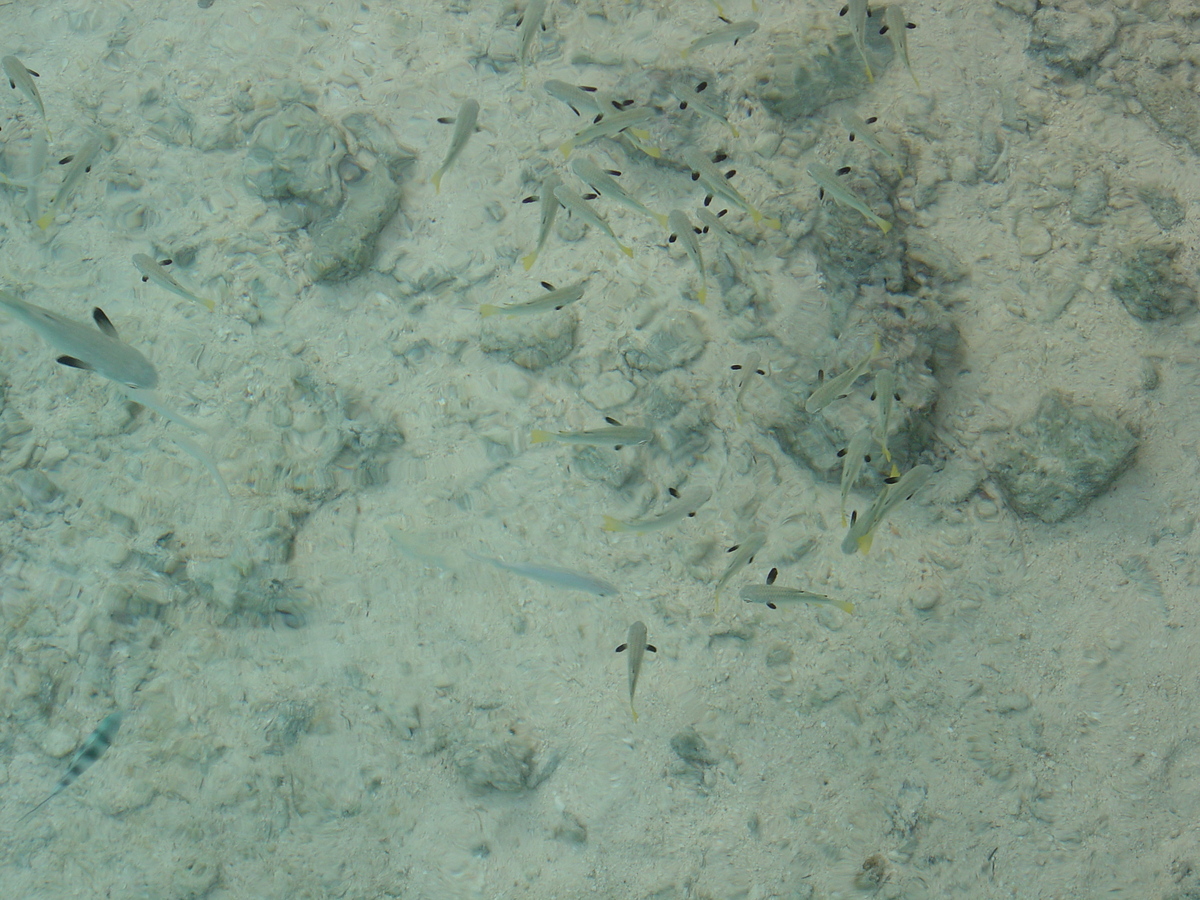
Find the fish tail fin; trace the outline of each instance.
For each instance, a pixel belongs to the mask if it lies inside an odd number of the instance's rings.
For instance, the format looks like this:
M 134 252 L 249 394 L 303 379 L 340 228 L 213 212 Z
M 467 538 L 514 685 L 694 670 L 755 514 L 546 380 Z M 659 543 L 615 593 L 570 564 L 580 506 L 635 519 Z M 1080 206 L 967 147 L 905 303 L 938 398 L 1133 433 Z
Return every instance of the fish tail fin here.
M 623 532 L 629 530 L 628 526 L 623 522 L 611 516 L 605 515 L 603 518 L 602 530 L 609 532 Z
M 630 704 L 630 710 L 633 722 L 637 724 L 638 718 L 638 714 L 632 702 Z
M 54 220 L 55 217 L 53 211 L 48 211 L 36 220 L 37 226 L 42 230 L 46 230 Z
M 632 258 L 634 254 L 633 249 L 626 245 L 622 244 L 618 241 L 618 246 L 623 253 L 628 257 Z
M 868 554 L 873 543 L 874 529 L 856 539 L 857 540 L 857 549 L 865 555 Z
M 432 184 L 435 186 L 435 192 L 440 194 L 440 185 L 442 177 L 444 173 L 444 169 L 440 169 L 435 172 L 431 179 Z
M 707 296 L 707 292 L 706 288 L 702 287 L 697 291 L 697 298 L 698 302 L 702 305 L 706 303 Z
M 482 304 L 479 308 L 480 315 L 485 318 L 493 315 L 499 312 L 500 308 L 492 304 Z
M 569 157 L 574 147 L 574 142 L 569 140 L 559 145 L 559 150 L 563 157 L 565 159 Z
M 654 213 L 652 214 L 655 219 L 659 223 L 661 227 L 668 227 L 668 216 L 660 213 Z
M 781 230 L 781 222 L 778 218 L 770 217 L 763 219 L 763 224 L 767 227 L 773 230 Z
M 854 604 L 848 601 L 840 600 L 833 600 L 834 605 L 848 614 L 854 614 L 855 610 Z
M 546 442 L 553 439 L 553 435 L 547 431 L 536 429 L 530 433 L 530 442 L 536 444 Z
M 762 221 L 763 217 L 760 211 L 752 207 L 749 211 L 753 222 L 757 225 Z
M 521 258 L 522 263 L 525 271 L 529 271 L 537 260 L 538 256 L 538 251 L 534 251 Z

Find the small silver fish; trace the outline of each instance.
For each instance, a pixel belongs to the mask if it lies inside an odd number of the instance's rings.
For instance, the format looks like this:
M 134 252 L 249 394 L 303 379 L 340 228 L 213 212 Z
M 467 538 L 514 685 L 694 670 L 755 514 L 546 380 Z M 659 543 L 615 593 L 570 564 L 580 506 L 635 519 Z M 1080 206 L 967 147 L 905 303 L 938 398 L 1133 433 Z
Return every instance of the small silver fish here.
M 766 584 L 744 586 L 739 593 L 745 602 L 761 603 L 775 610 L 780 603 L 799 602 L 824 605 L 832 605 L 849 614 L 853 614 L 855 609 L 853 603 L 800 589 L 774 584 L 778 571 L 774 567 L 768 575 Z
M 646 443 L 653 439 L 655 433 L 649 428 L 622 425 L 614 419 L 607 417 L 608 427 L 578 431 L 552 432 L 536 429 L 531 432 L 530 441 L 534 444 L 552 441 L 568 444 L 586 446 L 611 446 L 617 449 Z
M 820 386 L 810 394 L 805 404 L 805 411 L 813 415 L 834 401 L 849 393 L 854 382 L 868 371 L 872 363 L 880 353 L 881 346 L 877 337 L 873 343 L 871 351 L 861 360 L 845 372 L 831 379 L 824 379 L 824 371 L 818 374 L 823 380 Z
M 561 204 L 553 191 L 562 183 L 556 174 L 550 173 L 543 182 L 541 190 L 540 203 L 540 224 L 538 240 L 535 249 L 521 259 L 525 271 L 529 271 L 536 261 L 546 242 Z
M 584 111 L 595 113 L 600 113 L 605 111 L 602 105 L 604 101 L 596 88 L 585 86 L 579 86 L 555 79 L 545 81 L 543 88 L 552 97 L 564 103 L 577 115 L 582 115 Z
M 215 305 L 213 301 L 199 296 L 185 288 L 166 270 L 165 265 L 171 263 L 170 259 L 161 264 L 146 254 L 133 254 L 132 262 L 142 275 L 142 282 L 152 281 L 159 286 L 179 296 L 202 305 L 210 311 L 214 309 Z
M 560 310 L 582 298 L 587 279 L 577 283 L 556 289 L 547 282 L 542 282 L 542 287 L 546 288 L 546 293 L 527 301 L 499 306 L 491 304 L 482 304 L 479 308 L 481 317 L 489 317 L 496 314 L 502 314 L 510 317 L 527 315 Z
M 508 572 L 558 587 L 583 592 L 601 597 L 616 596 L 621 592 L 609 582 L 586 574 L 548 565 L 521 563 L 507 563 L 497 558 L 466 552 L 469 557 Z
M 906 32 L 916 27 L 913 23 L 907 22 L 903 9 L 899 4 L 893 2 L 884 9 L 884 24 L 878 32 L 882 35 L 887 35 L 896 53 L 902 60 L 914 81 L 915 85 L 920 89 L 920 83 L 912 68 L 909 58 Z
M 673 243 L 678 240 L 682 245 L 687 255 L 696 267 L 700 276 L 701 286 L 697 293 L 697 299 L 703 305 L 706 301 L 707 296 L 706 281 L 706 275 L 703 258 L 697 235 L 700 230 L 693 226 L 685 213 L 680 210 L 676 209 L 671 211 L 667 217 L 667 224 L 671 232 L 668 238 L 668 242 Z
M 586 203 L 579 195 L 562 184 L 554 189 L 554 195 L 565 209 L 573 213 L 585 222 L 600 230 L 609 237 L 626 256 L 633 257 L 633 249 L 621 243 L 607 222 Z
M 874 533 L 885 517 L 900 503 L 912 498 L 924 485 L 933 474 L 933 467 L 926 465 L 917 465 L 899 478 L 886 478 L 888 483 L 862 518 L 852 514 L 849 530 L 842 544 L 843 552 L 848 555 L 860 551 L 865 554 L 869 552 L 873 541 Z
M 576 175 L 600 195 L 614 200 L 657 221 L 660 226 L 667 227 L 668 217 L 648 208 L 638 200 L 625 191 L 609 172 L 604 170 L 591 158 L 581 157 L 574 160 L 571 165 Z
M 525 70 L 530 58 L 530 53 L 534 40 L 543 26 L 543 21 L 548 0 L 530 0 L 520 18 L 518 23 L 519 31 L 519 45 L 518 58 L 522 72 L 522 89 L 526 84 L 526 75 Z
M 895 408 L 894 404 L 901 399 L 895 388 L 895 374 L 889 368 L 876 373 L 875 387 L 870 399 L 878 404 L 878 418 L 875 436 L 888 463 L 892 463 L 892 455 L 888 446 L 889 435 L 892 424 L 892 415 Z
M 656 652 L 658 648 L 647 643 L 647 629 L 644 623 L 640 621 L 636 621 L 629 626 L 626 641 L 617 647 L 615 652 L 628 652 L 627 660 L 630 710 L 634 722 L 638 722 L 638 715 L 634 706 L 634 698 L 645 652 Z
M 689 47 L 681 51 L 681 57 L 686 58 L 695 51 L 711 46 L 723 43 L 731 43 L 735 45 L 743 38 L 755 33 L 759 27 L 759 22 L 751 20 L 732 22 L 722 16 L 722 20 L 726 22 L 725 26 L 694 40 Z
M 45 231 L 65 206 L 74 193 L 84 175 L 90 172 L 93 163 L 100 150 L 111 146 L 111 137 L 94 132 L 76 154 L 59 161 L 61 165 L 69 165 L 47 211 L 37 219 L 37 226 Z
M 840 180 L 839 175 L 846 174 L 850 171 L 848 166 L 836 172 L 826 164 L 811 161 L 806 167 L 807 173 L 820 188 L 822 199 L 828 195 L 841 205 L 856 211 L 886 234 L 890 231 L 892 224 L 872 211 L 863 200 L 849 190 Z
M 759 210 L 751 205 L 729 182 L 728 177 L 705 154 L 694 147 L 686 148 L 683 154 L 683 161 L 692 171 L 694 180 L 700 181 L 711 194 L 737 206 L 749 214 L 756 224 L 763 224 L 777 231 L 781 226 L 780 220 L 773 218 L 765 218 Z
M 4 72 L 10 83 L 10 87 L 23 93 L 37 108 L 45 126 L 47 121 L 43 102 L 37 87 L 33 79 L 39 77 L 38 73 L 28 69 L 15 56 L 9 55 L 0 60 Z
M 863 465 L 871 460 L 868 452 L 872 439 L 871 429 L 863 428 L 855 434 L 845 448 L 839 451 L 837 455 L 842 459 L 841 488 L 841 517 L 843 527 L 847 524 L 845 513 L 845 507 L 849 492 L 857 482 L 862 471 Z
M 848 133 L 850 142 L 859 141 L 877 152 L 882 154 L 893 162 L 897 161 L 895 155 L 880 142 L 870 127 L 877 121 L 876 117 L 871 117 L 864 121 L 852 113 L 846 112 L 842 118 L 842 122 Z
M 610 516 L 603 516 L 603 530 L 611 532 L 645 533 L 661 529 L 689 517 L 694 516 L 699 507 L 709 500 L 713 492 L 708 486 L 697 486 L 686 490 L 682 495 L 671 488 L 671 495 L 675 498 L 675 502 L 659 515 L 648 519 L 633 521 L 622 521 Z
M 473 99 L 467 99 L 461 106 L 454 122 L 455 127 L 449 148 L 441 166 L 434 174 L 431 179 L 435 187 L 435 191 L 440 193 L 440 184 L 443 176 L 451 167 L 477 128 L 477 122 L 479 110 L 479 103 Z M 438 119 L 444 124 L 448 124 L 447 120 Z
M 734 137 L 740 137 L 740 131 L 713 105 L 706 99 L 704 93 L 708 87 L 708 82 L 702 81 L 689 89 L 680 84 L 673 84 L 669 89 L 678 102 L 680 110 L 691 109 L 699 114 L 704 116 L 729 128 Z
M 574 148 L 603 137 L 612 137 L 628 129 L 643 141 L 649 140 L 649 132 L 633 127 L 657 118 L 659 112 L 651 107 L 635 107 L 635 108 L 598 114 L 593 123 L 560 145 L 559 149 L 564 159 L 569 157 Z
M 124 715 L 119 711 L 108 715 L 83 743 L 73 758 L 68 769 L 52 792 L 47 797 L 23 815 L 19 821 L 23 821 L 48 803 L 77 780 L 79 776 L 98 760 L 111 745 L 116 736 Z
M 727 552 L 731 554 L 728 565 L 716 585 L 716 605 L 713 612 L 719 611 L 720 592 L 732 577 L 752 562 L 755 556 L 766 543 L 767 537 L 766 532 L 756 531 L 748 535 L 740 543 L 729 548 Z
M 866 49 L 866 36 L 867 20 L 869 13 L 867 0 L 848 0 L 847 5 L 842 8 L 838 15 L 848 18 L 854 43 L 862 58 L 869 83 L 873 83 L 874 79 Z

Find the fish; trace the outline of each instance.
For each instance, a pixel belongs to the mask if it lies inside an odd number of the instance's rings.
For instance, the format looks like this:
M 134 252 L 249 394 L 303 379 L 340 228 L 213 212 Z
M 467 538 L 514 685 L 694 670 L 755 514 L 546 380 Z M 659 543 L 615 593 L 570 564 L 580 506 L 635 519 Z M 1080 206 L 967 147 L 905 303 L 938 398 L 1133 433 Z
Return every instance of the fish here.
M 525 271 L 529 271 L 535 263 L 543 248 L 551 230 L 561 203 L 554 194 L 554 190 L 560 185 L 561 181 L 556 174 L 550 173 L 542 183 L 540 202 L 540 224 L 538 240 L 534 250 L 521 259 Z M 525 202 L 529 202 L 534 198 L 530 198 Z
M 920 89 L 920 83 L 913 69 L 909 60 L 906 31 L 916 28 L 914 24 L 907 21 L 902 7 L 896 3 L 891 3 L 884 9 L 884 23 L 879 31 L 879 35 L 887 35 L 892 44 L 894 51 L 902 60 L 914 81 L 915 86 Z
M 638 722 L 638 715 L 634 706 L 634 698 L 645 652 L 657 652 L 657 648 L 647 643 L 647 629 L 644 623 L 640 621 L 636 621 L 629 626 L 626 641 L 617 647 L 615 652 L 628 652 L 627 660 L 630 710 L 633 721 Z
M 146 254 L 133 254 L 132 262 L 142 275 L 142 282 L 152 281 L 159 286 L 179 296 L 200 304 L 211 312 L 215 307 L 214 301 L 199 296 L 185 288 L 166 270 L 165 266 L 172 262 L 168 259 L 160 263 Z
M 431 180 L 435 187 L 435 191 L 440 193 L 440 184 L 443 176 L 453 164 L 477 128 L 477 121 L 479 110 L 479 103 L 473 99 L 469 99 L 463 102 L 454 121 L 455 126 L 450 146 L 441 166 L 434 174 Z M 449 120 L 443 119 L 437 120 L 444 124 L 449 124 Z
M 726 25 L 696 39 L 688 47 L 681 51 L 681 56 L 686 59 L 690 54 L 707 47 L 723 43 L 731 43 L 736 46 L 739 40 L 756 32 L 760 26 L 757 21 L 750 20 L 731 22 L 723 16 L 719 16 Z
M 83 743 L 73 758 L 67 770 L 54 789 L 46 798 L 24 814 L 18 822 L 23 821 L 48 803 L 75 782 L 81 774 L 100 758 L 113 742 L 123 719 L 123 713 L 117 711 L 105 717 L 98 726 Z
M 633 446 L 647 443 L 653 439 L 654 433 L 652 429 L 634 426 L 624 426 L 611 417 L 606 417 L 607 427 L 577 431 L 551 432 L 536 429 L 531 432 L 530 441 L 534 444 L 552 441 L 579 446 L 611 446 L 619 450 L 626 446 Z
M 480 315 L 484 317 L 501 314 L 511 317 L 535 314 L 548 311 L 558 311 L 582 298 L 587 278 L 577 283 L 556 289 L 549 282 L 541 282 L 542 287 L 546 289 L 546 293 L 527 301 L 499 306 L 484 303 L 479 307 Z
M 603 516 L 603 530 L 610 532 L 645 533 L 661 529 L 689 517 L 694 516 L 698 508 L 704 504 L 713 494 L 708 486 L 697 486 L 689 489 L 682 494 L 671 488 L 670 495 L 675 498 L 675 502 L 659 515 L 647 519 L 632 521 L 622 521 L 610 516 Z
M 854 210 L 861 214 L 885 234 L 893 227 L 891 223 L 874 213 L 866 203 L 848 189 L 838 177 L 851 171 L 849 167 L 844 167 L 836 172 L 827 165 L 817 162 L 811 162 L 806 167 L 806 171 L 815 183 L 819 186 L 821 199 L 828 195 L 841 205 Z
M 872 439 L 872 434 L 869 428 L 863 428 L 853 436 L 847 446 L 836 453 L 842 460 L 841 487 L 841 517 L 843 528 L 847 523 L 845 512 L 845 507 L 849 492 L 857 482 L 862 472 L 864 463 L 870 462 L 871 457 L 868 452 Z
M 740 131 L 711 104 L 704 97 L 703 93 L 708 87 L 708 81 L 701 81 L 693 88 L 689 90 L 677 84 L 670 87 L 670 91 L 679 103 L 680 111 L 690 109 L 704 116 L 729 128 L 734 137 L 740 137 Z
M 867 19 L 870 14 L 868 7 L 867 0 L 850 0 L 841 10 L 838 16 L 848 17 L 854 43 L 862 58 L 868 81 L 873 84 L 874 79 L 867 54 L 865 41 L 866 37 Z
M 744 586 L 739 593 L 744 602 L 762 603 L 771 609 L 776 609 L 780 603 L 799 602 L 834 606 L 849 614 L 854 614 L 855 608 L 853 603 L 800 589 L 774 584 L 779 570 L 773 568 L 768 575 L 766 583 L 759 585 L 754 584 Z
M 605 101 L 596 88 L 587 86 L 579 86 L 555 79 L 545 81 L 543 88 L 552 97 L 564 103 L 577 115 L 581 115 L 584 110 L 597 114 L 607 111 L 604 107 Z
M 600 195 L 620 203 L 653 219 L 663 227 L 667 227 L 668 217 L 650 209 L 625 191 L 612 175 L 621 173 L 603 170 L 593 159 L 587 157 L 575 158 L 571 165 L 576 175 Z
M 46 230 L 65 206 L 85 174 L 90 172 L 93 163 L 100 150 L 108 145 L 110 138 L 94 132 L 76 154 L 64 158 L 58 162 L 68 167 L 47 211 L 36 222 L 39 228 Z
M 731 365 L 730 369 L 737 373 L 737 391 L 736 404 L 739 408 L 738 419 L 740 424 L 741 417 L 740 410 L 743 405 L 747 393 L 756 376 L 764 378 L 767 371 L 759 367 L 759 356 L 758 352 L 752 352 L 745 363 Z
M 683 154 L 683 161 L 691 169 L 693 180 L 698 180 L 710 191 L 712 196 L 718 197 L 739 207 L 749 214 L 756 224 L 763 224 L 777 231 L 781 226 L 780 220 L 773 218 L 764 218 L 760 211 L 754 207 L 729 183 L 727 174 L 720 171 L 713 161 L 696 148 L 686 148 Z M 719 155 L 717 160 L 724 161 L 724 155 Z
M 466 555 L 477 561 L 486 563 L 496 568 L 557 587 L 579 591 L 601 597 L 615 596 L 620 593 L 619 589 L 608 582 L 586 574 L 548 565 L 524 563 L 508 563 L 493 557 L 476 554 L 468 551 Z
M 633 250 L 629 246 L 622 244 L 606 221 L 588 205 L 584 199 L 564 185 L 560 185 L 554 189 L 554 195 L 564 208 L 578 216 L 585 222 L 600 230 L 608 236 L 626 256 L 633 257 Z
M 153 391 L 158 383 L 158 374 L 152 363 L 140 352 L 120 339 L 116 329 L 102 309 L 95 307 L 92 314 L 96 330 L 23 300 L 8 291 L 0 290 L 0 307 L 31 328 L 49 345 L 63 353 L 55 359 L 59 364 L 96 373 L 108 379 L 129 398 L 173 422 L 200 434 L 208 434 L 204 429 L 164 405 Z M 180 436 L 175 436 L 176 443 L 207 469 L 226 496 L 230 496 L 227 486 L 210 457 L 194 443 Z
M 895 155 L 880 142 L 869 126 L 877 123 L 877 118 L 873 116 L 864 121 L 848 111 L 842 117 L 842 123 L 847 130 L 851 142 L 860 141 L 867 146 L 883 155 L 893 162 L 897 162 Z
M 23 94 L 37 107 L 48 136 L 49 133 L 43 101 L 33 79 L 39 77 L 38 73 L 28 69 L 16 56 L 8 55 L 3 57 L 0 63 L 12 89 L 18 90 Z
M 740 543 L 730 547 L 727 552 L 731 554 L 727 566 L 716 585 L 714 613 L 718 612 L 721 592 L 724 587 L 732 577 L 752 562 L 755 556 L 766 543 L 767 537 L 766 532 L 756 531 L 746 536 Z
M 899 504 L 913 497 L 933 474 L 933 467 L 919 464 L 898 478 L 890 477 L 885 479 L 886 485 L 863 516 L 852 515 L 849 530 L 842 544 L 842 552 L 849 555 L 859 551 L 865 554 L 869 552 L 875 531 L 887 515 Z
M 649 140 L 649 132 L 633 127 L 658 117 L 658 112 L 650 107 L 636 107 L 612 112 L 601 112 L 594 118 L 593 123 L 560 145 L 559 149 L 564 159 L 569 157 L 574 148 L 603 137 L 612 137 L 628 129 L 643 141 Z
M 547 0 L 530 0 L 518 21 L 518 29 L 519 43 L 518 58 L 522 73 L 522 89 L 526 84 L 526 74 L 525 70 L 528 63 L 533 42 L 540 30 L 544 29 L 543 22 L 547 4 Z
M 668 238 L 668 242 L 673 243 L 678 240 L 697 269 L 700 275 L 701 285 L 697 293 L 697 299 L 703 305 L 706 301 L 707 294 L 706 283 L 706 274 L 700 246 L 696 236 L 701 231 L 693 225 L 684 212 L 676 209 L 671 211 L 667 217 L 667 223 L 671 233 Z
M 888 447 L 889 433 L 891 429 L 894 404 L 901 399 L 895 388 L 895 375 L 892 370 L 886 369 L 876 373 L 875 386 L 870 399 L 878 404 L 878 418 L 875 436 L 888 463 L 892 463 L 892 455 Z
M 817 374 L 822 383 L 806 400 L 805 411 L 813 415 L 836 400 L 848 394 L 854 382 L 868 370 L 881 351 L 881 346 L 877 337 L 869 353 L 852 367 L 834 378 L 826 379 L 823 369 Z

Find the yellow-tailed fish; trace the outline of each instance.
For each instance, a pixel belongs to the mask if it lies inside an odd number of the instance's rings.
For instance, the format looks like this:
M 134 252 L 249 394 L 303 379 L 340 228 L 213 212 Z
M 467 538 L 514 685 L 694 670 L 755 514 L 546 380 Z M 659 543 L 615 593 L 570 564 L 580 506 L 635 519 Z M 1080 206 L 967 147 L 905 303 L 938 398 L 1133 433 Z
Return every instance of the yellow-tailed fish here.
M 782 226 L 778 219 L 764 218 L 760 211 L 751 205 L 729 182 L 727 173 L 722 172 L 704 153 L 695 148 L 686 148 L 683 154 L 683 161 L 691 169 L 693 180 L 698 180 L 707 188 L 711 195 L 733 204 L 748 213 L 756 224 L 761 223 L 772 229 L 778 229 Z M 725 157 L 719 154 L 718 161 L 724 161 Z
M 602 170 L 595 161 L 587 157 L 579 157 L 571 162 L 572 169 L 579 178 L 599 194 L 622 204 L 653 219 L 662 227 L 667 227 L 667 216 L 650 209 L 625 191 L 612 175 L 621 173 Z
M 528 64 L 533 43 L 537 35 L 543 27 L 543 21 L 548 0 L 530 0 L 518 21 L 519 34 L 519 43 L 518 58 L 522 73 L 522 89 L 526 84 L 526 68 Z
M 56 193 L 48 209 L 37 221 L 38 227 L 44 230 L 48 228 L 74 193 L 84 175 L 90 171 L 93 163 L 100 150 L 105 147 L 109 140 L 105 135 L 93 133 L 76 154 L 60 160 L 60 165 L 66 165 L 67 169 Z
M 704 94 L 708 87 L 708 81 L 702 81 L 690 89 L 678 84 L 671 86 L 670 91 L 679 103 L 679 110 L 691 109 L 697 113 L 704 116 L 729 128 L 734 137 L 740 136 L 740 132 L 716 107 L 709 103 Z
M 868 452 L 872 442 L 872 435 L 870 429 L 862 428 L 851 439 L 845 448 L 839 451 L 837 455 L 842 459 L 841 486 L 841 515 L 842 525 L 846 526 L 847 522 L 845 512 L 845 507 L 849 492 L 857 482 L 862 472 L 864 464 L 870 461 L 870 456 Z
M 629 626 L 626 641 L 617 647 L 615 652 L 628 652 L 627 662 L 630 710 L 633 721 L 637 723 L 638 715 L 634 706 L 634 698 L 645 652 L 656 652 L 656 647 L 647 643 L 647 629 L 643 622 L 637 621 Z
M 822 199 L 827 195 L 843 206 L 857 211 L 885 234 L 891 229 L 892 224 L 873 212 L 864 201 L 850 191 L 841 181 L 839 176 L 850 172 L 850 167 L 844 167 L 836 172 L 827 165 L 817 162 L 811 162 L 806 167 L 806 171 L 820 189 Z
M 782 603 L 802 602 L 807 604 L 832 605 L 849 614 L 853 614 L 855 610 L 854 604 L 847 601 L 837 599 L 801 589 L 774 584 L 777 569 L 772 569 L 765 584 L 757 584 L 747 585 L 741 588 L 740 595 L 744 601 L 764 604 L 771 609 L 775 609 Z
M 549 282 L 541 282 L 542 287 L 546 289 L 546 293 L 527 301 L 499 306 L 488 304 L 482 304 L 479 309 L 481 317 L 486 317 L 501 314 L 511 317 L 528 315 L 560 310 L 582 298 L 586 283 L 586 279 L 577 283 L 556 289 Z
M 726 24 L 722 27 L 708 34 L 695 39 L 688 47 L 681 51 L 681 56 L 686 59 L 690 54 L 707 47 L 725 43 L 737 44 L 739 40 L 752 34 L 758 30 L 760 24 L 756 21 L 750 20 L 731 22 L 723 16 L 719 16 Z
M 554 432 L 536 429 L 531 432 L 530 443 L 535 444 L 553 441 L 566 444 L 586 446 L 611 446 L 616 449 L 643 444 L 652 440 L 654 436 L 653 430 L 645 427 L 625 426 L 610 417 L 606 417 L 607 427 L 576 431 Z
M 633 127 L 650 121 L 658 116 L 658 111 L 649 107 L 636 107 L 631 109 L 609 112 L 602 112 L 597 115 L 590 126 L 583 129 L 572 138 L 561 144 L 559 148 L 564 158 L 568 158 L 574 148 L 604 137 L 613 137 L 627 129 L 644 141 L 649 139 L 649 132 Z
M 601 597 L 615 596 L 620 593 L 619 589 L 608 582 L 586 574 L 550 565 L 522 563 L 508 563 L 493 557 L 476 554 L 468 551 L 466 555 L 477 561 L 486 563 L 501 570 L 558 587 L 582 592 Z
M 44 105 L 34 79 L 39 76 L 37 72 L 30 70 L 15 56 L 9 55 L 3 57 L 0 63 L 12 89 L 18 90 L 23 94 L 34 104 L 43 120 L 43 124 L 47 134 L 49 134 Z
M 868 80 L 872 84 L 874 80 L 866 50 L 866 39 L 867 19 L 869 14 L 867 0 L 851 0 L 840 10 L 839 15 L 848 18 L 854 43 L 862 58 Z
M 848 394 L 854 382 L 866 373 L 881 351 L 881 346 L 877 337 L 870 352 L 861 360 L 849 369 L 834 378 L 826 379 L 823 371 L 817 373 L 822 384 L 806 399 L 805 411 L 813 415 L 834 401 Z
M 677 209 L 671 211 L 666 219 L 670 233 L 668 240 L 671 244 L 678 241 L 683 247 L 687 255 L 698 270 L 701 284 L 696 297 L 701 304 L 705 303 L 707 295 L 705 269 L 701 250 L 697 236 L 699 229 L 692 225 L 684 212 Z
M 727 566 L 716 585 L 714 612 L 718 612 L 721 593 L 724 587 L 732 577 L 753 562 L 755 556 L 766 543 L 767 537 L 765 532 L 757 531 L 749 534 L 739 543 L 729 548 L 727 552 L 731 554 Z
M 884 10 L 884 23 L 879 32 L 882 35 L 887 35 L 896 53 L 902 60 L 914 81 L 915 85 L 920 89 L 920 83 L 912 68 L 909 58 L 906 33 L 917 26 L 907 21 L 902 7 L 896 3 L 891 3 Z
M 864 121 L 852 113 L 847 112 L 842 116 L 842 121 L 851 142 L 859 142 L 882 154 L 893 162 L 897 162 L 895 155 L 878 140 L 870 126 L 877 122 L 877 118 L 873 116 Z
M 431 179 L 436 191 L 440 193 L 440 184 L 443 176 L 453 164 L 477 128 L 479 105 L 475 99 L 467 99 L 461 106 L 457 115 L 453 121 L 455 126 L 450 146 L 441 166 L 434 174 Z M 449 124 L 450 120 L 446 119 L 438 119 L 441 124 Z
M 870 550 L 875 532 L 885 517 L 900 503 L 909 499 L 919 491 L 933 474 L 933 468 L 927 465 L 918 465 L 900 477 L 886 479 L 888 483 L 862 517 L 852 516 L 848 532 L 842 543 L 842 549 L 845 554 L 852 554 L 860 551 L 865 554 Z
M 633 257 L 633 249 L 622 244 L 606 221 L 601 217 L 577 194 L 564 185 L 560 185 L 554 189 L 554 195 L 565 209 L 576 215 L 584 222 L 597 228 L 607 235 L 626 256 Z
M 708 486 L 697 486 L 686 490 L 681 494 L 671 488 L 671 494 L 676 500 L 666 510 L 657 516 L 642 520 L 628 521 L 619 520 L 610 516 L 603 516 L 603 530 L 613 532 L 644 533 L 661 529 L 694 515 L 698 509 L 711 497 L 712 491 Z
M 895 375 L 893 371 L 885 369 L 876 374 L 875 385 L 871 398 L 877 405 L 878 409 L 877 426 L 875 436 L 888 463 L 892 463 L 892 456 L 888 447 L 889 434 L 891 429 L 894 404 L 901 399 L 895 389 Z
M 554 190 L 562 183 L 556 174 L 550 173 L 543 182 L 540 194 L 540 225 L 537 243 L 533 251 L 522 258 L 523 267 L 527 271 L 531 269 L 540 254 L 549 235 L 561 203 L 555 195 Z M 530 198 L 525 202 L 529 202 L 534 198 Z
M 594 114 L 606 111 L 602 104 L 606 101 L 595 87 L 574 85 L 560 80 L 553 79 L 545 82 L 543 86 L 548 94 L 566 104 L 577 115 L 582 115 L 585 110 Z M 616 111 L 611 106 L 608 111 Z
M 153 282 L 164 289 L 184 298 L 200 304 L 210 311 L 214 309 L 215 305 L 213 301 L 199 296 L 182 286 L 164 267 L 172 262 L 168 260 L 161 264 L 146 254 L 136 254 L 131 258 L 134 264 L 141 274 L 143 282 Z

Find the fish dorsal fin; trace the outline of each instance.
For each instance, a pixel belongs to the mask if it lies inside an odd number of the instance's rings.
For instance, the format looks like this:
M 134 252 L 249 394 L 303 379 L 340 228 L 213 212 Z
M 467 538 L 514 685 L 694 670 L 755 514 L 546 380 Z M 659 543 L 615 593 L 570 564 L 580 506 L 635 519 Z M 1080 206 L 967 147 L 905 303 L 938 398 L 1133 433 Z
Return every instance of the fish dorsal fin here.
M 75 357 L 68 355 L 58 356 L 56 361 L 63 365 L 79 369 L 91 371 L 94 368 L 89 364 Z
M 119 339 L 117 331 L 115 327 L 101 308 L 95 307 L 92 312 L 93 319 L 98 328 L 105 334 L 114 339 Z

